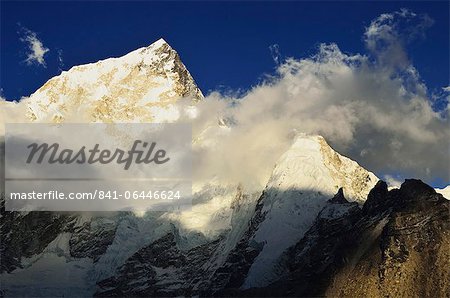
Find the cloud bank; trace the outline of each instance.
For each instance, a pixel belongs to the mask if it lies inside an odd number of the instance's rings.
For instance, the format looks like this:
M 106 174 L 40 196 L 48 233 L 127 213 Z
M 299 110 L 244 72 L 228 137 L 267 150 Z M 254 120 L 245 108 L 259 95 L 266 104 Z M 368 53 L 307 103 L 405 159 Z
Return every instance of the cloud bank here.
M 389 174 L 398 177 L 416 177 L 428 182 L 437 181 L 448 184 L 450 179 L 450 136 L 448 103 L 443 111 L 434 111 L 425 85 L 409 60 L 405 46 L 416 38 L 423 38 L 425 30 L 433 23 L 428 16 L 416 14 L 407 10 L 385 14 L 372 21 L 366 29 L 364 41 L 368 50 L 366 54 L 344 54 L 336 44 L 321 44 L 315 56 L 302 59 L 288 58 L 277 67 L 277 74 L 249 91 L 245 96 L 233 98 L 216 93 L 211 93 L 200 107 L 195 131 L 201 136 L 208 133 L 211 139 L 217 134 L 215 147 L 201 162 L 202 166 L 212 172 L 220 170 L 224 177 L 231 177 L 243 182 L 253 176 L 260 179 L 251 183 L 264 183 L 277 159 L 290 145 L 295 134 L 299 132 L 323 135 L 338 152 L 348 156 L 382 177 Z M 232 129 L 209 132 L 216 118 L 226 118 Z

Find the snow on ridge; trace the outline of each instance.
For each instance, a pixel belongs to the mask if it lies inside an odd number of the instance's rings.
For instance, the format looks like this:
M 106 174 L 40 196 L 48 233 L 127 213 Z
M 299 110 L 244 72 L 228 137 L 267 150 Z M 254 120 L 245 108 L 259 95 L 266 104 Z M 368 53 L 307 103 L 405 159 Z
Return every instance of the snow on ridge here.
M 107 59 L 92 63 L 76 66 L 49 80 L 28 98 L 23 102 L 27 107 L 27 117 L 33 121 L 67 122 L 69 118 L 78 122 L 160 122 L 173 121 L 179 117 L 179 113 L 174 104 L 179 99 L 183 97 L 190 97 L 194 102 L 204 98 L 191 75 L 182 62 L 177 52 L 162 38 L 149 46 L 140 48 L 120 57 Z
M 368 171 L 363 168 L 356 162 L 338 153 L 330 147 L 323 137 L 319 135 L 312 135 L 300 134 L 294 141 L 290 149 L 281 156 L 273 172 L 268 184 L 268 188 L 275 188 L 284 190 L 293 188 L 309 190 L 321 190 L 332 197 L 340 187 L 343 187 L 346 198 L 352 201 L 364 202 L 369 192 L 379 179 L 373 173 Z M 317 165 L 321 167 L 313 166 Z
M 277 267 L 278 259 L 286 249 L 298 242 L 313 223 L 319 213 L 325 205 L 327 200 L 331 199 L 341 186 L 343 187 L 345 195 L 350 201 L 362 202 L 378 180 L 374 174 L 366 170 L 350 159 L 339 154 L 328 145 L 323 137 L 316 135 L 306 135 L 302 134 L 297 137 L 289 150 L 282 155 L 277 164 L 267 185 L 265 195 L 263 199 L 265 219 L 260 225 L 250 242 L 263 247 L 250 269 L 242 288 L 246 288 L 266 286 L 278 278 Z

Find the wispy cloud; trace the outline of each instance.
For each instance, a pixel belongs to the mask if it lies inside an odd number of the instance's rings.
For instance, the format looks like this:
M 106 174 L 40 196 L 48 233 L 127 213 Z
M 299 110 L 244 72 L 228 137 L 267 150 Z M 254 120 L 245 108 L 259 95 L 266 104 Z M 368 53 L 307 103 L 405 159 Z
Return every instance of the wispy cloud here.
M 20 40 L 26 45 L 27 49 L 27 54 L 26 52 L 27 57 L 24 61 L 29 65 L 37 64 L 41 66 L 46 67 L 45 54 L 50 51 L 48 48 L 43 45 L 42 41 L 38 39 L 37 34 L 27 28 L 22 26 L 19 24 L 20 28 L 19 30 Z
M 275 65 L 279 65 L 281 61 L 280 62 L 281 56 L 279 46 L 278 44 L 274 44 L 269 46 L 269 49 L 271 53 L 273 61 L 277 64 Z
M 61 72 L 63 70 L 64 64 L 63 55 L 63 51 L 62 49 L 58 49 L 57 52 L 58 69 Z
M 435 23 L 427 14 L 417 14 L 407 9 L 403 9 L 390 13 L 385 13 L 374 19 L 366 29 L 364 37 L 368 50 L 382 63 L 401 68 L 411 67 L 409 61 L 405 48 L 407 44 L 419 38 L 424 38 L 426 30 Z
M 391 175 L 384 175 L 383 180 L 387 183 L 390 188 L 399 188 L 401 186 L 402 182 L 402 180 L 395 177 Z

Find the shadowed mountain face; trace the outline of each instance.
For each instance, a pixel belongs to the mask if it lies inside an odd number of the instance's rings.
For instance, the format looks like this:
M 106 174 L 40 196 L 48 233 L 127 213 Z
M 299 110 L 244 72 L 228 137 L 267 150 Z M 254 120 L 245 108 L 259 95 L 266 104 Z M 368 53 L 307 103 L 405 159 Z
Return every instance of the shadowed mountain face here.
M 379 181 L 369 194 L 366 202 L 362 207 L 345 199 L 342 189 L 325 204 L 311 227 L 297 243 L 286 250 L 277 260 L 277 273 L 280 279 L 265 287 L 243 289 L 251 267 L 266 244 L 250 240 L 269 213 L 263 211 L 266 192 L 259 199 L 253 216 L 240 240 L 230 252 L 221 266 L 215 267 L 209 262 L 220 250 L 221 239 L 185 252 L 177 248 L 174 234 L 170 233 L 164 237 L 139 251 L 120 268 L 116 276 L 100 282 L 97 296 L 176 296 L 180 295 L 221 296 L 295 296 L 362 297 L 401 296 L 406 293 L 420 297 L 445 296 L 449 289 L 448 277 L 450 273 L 450 202 L 419 180 L 407 180 L 400 188 L 389 191 L 385 182 Z M 298 190 L 286 195 L 301 197 L 306 192 Z M 157 275 L 155 271 L 165 271 L 164 276 Z M 281 225 L 274 230 L 282 230 Z
M 450 273 L 450 202 L 419 180 L 406 180 L 399 189 L 388 191 L 386 183 L 379 181 L 369 194 L 363 206 L 346 200 L 342 189 L 331 199 L 326 202 L 311 226 L 299 241 L 285 250 L 276 261 L 278 280 L 265 287 L 243 287 L 252 266 L 265 245 L 250 239 L 269 213 L 264 211 L 265 191 L 256 204 L 252 218 L 243 225 L 248 226 L 234 247 L 225 257 L 223 263 L 217 264 L 227 240 L 227 235 L 187 250 L 180 246 L 180 235 L 174 226 L 165 234 L 130 255 L 112 276 L 98 281 L 96 296 L 262 296 L 293 296 L 362 297 L 401 296 L 405 294 L 421 297 L 444 297 L 449 290 L 448 277 Z M 5 213 L 2 235 L 11 235 L 2 239 L 2 270 L 9 272 L 18 267 L 25 267 L 20 262 L 20 257 L 30 257 L 41 251 L 49 253 L 53 246 L 48 244 L 63 235 L 69 235 L 70 258 L 92 258 L 96 264 L 99 255 L 105 254 L 114 237 L 117 227 L 126 223 L 130 230 L 135 223 L 130 215 L 120 214 L 115 218 L 99 218 L 79 224 L 82 219 L 73 216 L 31 212 L 24 215 L 13 213 Z M 298 190 L 289 192 L 288 197 L 304 196 L 307 191 Z M 11 233 L 4 233 L 9 226 Z
M 421 181 L 411 179 L 404 182 L 400 188 L 388 191 L 386 183 L 380 181 L 371 191 L 362 209 L 349 202 L 344 202 L 342 198 L 330 200 L 320 213 L 314 224 L 300 241 L 285 252 L 282 259 L 283 269 L 280 275 L 280 280 L 267 287 L 250 289 L 243 291 L 234 289 L 222 290 L 219 295 L 258 296 L 316 296 L 339 297 L 396 297 L 400 296 L 419 297 L 445 297 L 450 291 L 449 277 L 450 273 L 450 202 Z

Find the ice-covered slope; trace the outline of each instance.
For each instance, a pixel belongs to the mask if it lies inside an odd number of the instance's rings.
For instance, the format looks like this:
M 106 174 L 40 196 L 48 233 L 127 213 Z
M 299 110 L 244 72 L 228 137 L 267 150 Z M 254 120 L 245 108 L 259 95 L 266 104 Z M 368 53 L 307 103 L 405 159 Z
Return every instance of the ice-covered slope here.
M 292 146 L 280 159 L 275 168 L 260 202 L 262 206 L 261 213 L 263 219 L 249 240 L 250 245 L 259 247 L 260 252 L 253 262 L 243 286 L 244 288 L 265 286 L 277 278 L 277 260 L 286 249 L 300 240 L 305 232 L 309 229 L 319 212 L 324 206 L 326 201 L 334 196 L 340 187 L 344 189 L 345 196 L 351 201 L 363 202 L 378 179 L 374 174 L 366 170 L 353 161 L 339 154 L 332 149 L 321 136 L 310 136 L 302 135 L 297 138 Z
M 196 85 L 191 75 L 181 61 L 179 55 L 164 40 L 160 39 L 148 47 L 143 47 L 118 58 L 112 58 L 85 65 L 76 66 L 49 80 L 25 101 L 28 109 L 27 116 L 32 120 L 60 122 L 68 118 L 72 121 L 83 122 L 153 122 L 170 121 L 177 118 L 179 112 L 172 106 L 180 97 L 191 97 L 193 101 L 202 99 L 203 95 Z

